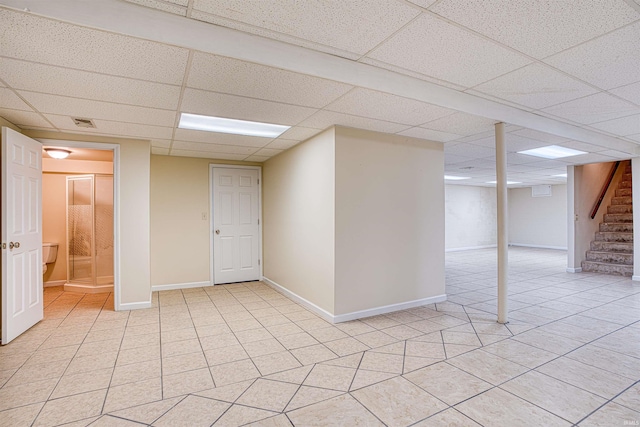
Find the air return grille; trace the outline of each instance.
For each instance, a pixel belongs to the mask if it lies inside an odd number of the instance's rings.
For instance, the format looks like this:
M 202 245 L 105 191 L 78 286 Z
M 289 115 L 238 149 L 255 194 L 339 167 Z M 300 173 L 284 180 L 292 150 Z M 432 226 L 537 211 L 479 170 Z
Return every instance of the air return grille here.
M 78 118 L 72 117 L 73 122 L 79 127 L 88 128 L 96 128 L 96 126 L 94 122 L 90 119 L 84 118 Z

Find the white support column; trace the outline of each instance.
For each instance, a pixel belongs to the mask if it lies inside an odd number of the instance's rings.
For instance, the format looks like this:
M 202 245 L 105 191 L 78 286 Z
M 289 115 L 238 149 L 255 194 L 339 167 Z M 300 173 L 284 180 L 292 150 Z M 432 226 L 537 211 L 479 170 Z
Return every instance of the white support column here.
M 497 235 L 498 257 L 497 261 L 498 273 L 498 322 L 503 324 L 508 323 L 508 214 L 507 191 L 507 156 L 505 136 L 504 123 L 496 123 L 495 128 L 496 155 L 497 223 Z

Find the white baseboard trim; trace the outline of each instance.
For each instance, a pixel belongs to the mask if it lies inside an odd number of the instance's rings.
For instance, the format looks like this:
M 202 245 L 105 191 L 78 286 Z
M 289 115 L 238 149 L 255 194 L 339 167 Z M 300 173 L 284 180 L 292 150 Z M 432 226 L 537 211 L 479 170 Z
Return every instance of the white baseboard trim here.
M 383 306 L 349 313 L 333 316 L 333 323 L 338 323 L 357 319 L 367 317 L 398 311 L 430 304 L 442 302 L 447 300 L 446 294 L 436 296 L 417 300 Z
M 536 248 L 546 249 L 561 250 L 567 251 L 569 249 L 566 247 L 553 246 L 543 245 L 526 244 L 522 243 L 509 243 L 509 246 L 523 247 Z
M 126 303 L 122 303 L 118 305 L 117 311 L 123 311 L 134 310 L 151 308 L 152 307 L 152 303 L 153 302 L 150 301 L 146 302 Z
M 66 280 L 58 280 L 54 281 L 51 281 L 43 282 L 43 287 L 49 287 L 62 286 L 66 284 Z
M 640 281 L 640 276 L 636 275 L 633 275 L 632 277 L 632 281 Z
M 98 286 L 64 283 L 64 292 L 77 292 L 93 294 L 113 292 L 114 288 L 113 284 L 107 285 L 96 285 Z
M 580 267 L 576 268 L 567 268 L 566 271 L 568 273 L 578 273 L 582 272 L 582 268 Z
M 464 251 L 480 249 L 495 248 L 497 248 L 497 243 L 492 245 L 475 246 L 467 247 L 455 248 L 445 249 L 445 252 L 451 252 Z
M 264 283 L 271 287 L 278 292 L 284 295 L 298 303 L 304 306 L 312 311 L 328 322 L 334 323 L 334 315 L 325 310 L 302 297 L 289 290 L 275 282 L 263 276 L 262 280 Z
M 212 283 L 209 281 L 203 281 L 201 282 L 193 282 L 173 284 L 157 285 L 153 285 L 151 288 L 151 292 L 172 290 L 193 288 L 202 287 L 212 286 Z
M 446 301 L 447 297 L 446 294 L 400 303 L 384 306 L 348 313 L 338 315 L 334 315 L 303 298 L 273 281 L 263 276 L 262 281 L 280 293 L 299 303 L 312 311 L 328 322 L 335 323 L 339 323 L 366 317 L 378 315 L 440 302 Z

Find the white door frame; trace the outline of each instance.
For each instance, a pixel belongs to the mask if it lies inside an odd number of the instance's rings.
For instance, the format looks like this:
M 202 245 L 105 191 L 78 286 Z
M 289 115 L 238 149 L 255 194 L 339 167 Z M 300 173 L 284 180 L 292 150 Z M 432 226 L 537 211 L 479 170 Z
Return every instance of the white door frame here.
M 215 286 L 214 255 L 214 199 L 213 195 L 214 187 L 214 169 L 246 169 L 257 170 L 258 174 L 258 215 L 259 221 L 258 228 L 259 264 L 260 268 L 259 273 L 259 280 L 262 280 L 263 274 L 262 232 L 262 166 L 253 166 L 235 165 L 216 163 L 209 163 L 209 185 L 210 233 L 210 284 Z
M 121 268 L 120 270 L 121 260 L 120 229 L 120 145 L 111 143 L 96 143 L 80 141 L 75 141 L 35 138 L 44 145 L 61 146 L 72 148 L 80 148 L 102 150 L 109 150 L 113 152 L 113 173 L 114 191 L 113 198 L 114 220 L 114 307 L 115 311 L 120 311 L 121 307 Z

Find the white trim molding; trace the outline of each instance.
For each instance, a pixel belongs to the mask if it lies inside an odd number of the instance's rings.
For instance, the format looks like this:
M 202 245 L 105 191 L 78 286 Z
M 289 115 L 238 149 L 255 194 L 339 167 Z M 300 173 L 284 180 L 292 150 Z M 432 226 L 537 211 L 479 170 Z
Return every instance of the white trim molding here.
M 494 245 L 485 245 L 479 246 L 465 247 L 455 248 L 445 249 L 445 252 L 450 252 L 465 251 L 481 249 L 493 248 L 497 248 L 497 244 L 492 244 Z
M 560 250 L 567 251 L 568 249 L 567 247 L 553 246 L 543 245 L 539 245 L 520 243 L 509 243 L 509 246 L 521 247 L 536 248 L 545 249 Z
M 638 275 L 633 275 L 632 277 L 632 281 L 640 281 L 640 276 Z
M 439 295 L 432 297 L 383 306 L 354 312 L 337 315 L 332 314 L 275 282 L 263 276 L 262 281 L 275 290 L 311 310 L 325 320 L 335 324 L 361 318 L 373 316 L 397 311 L 446 301 L 447 297 L 446 294 Z
M 174 290 L 180 289 L 184 289 L 213 286 L 210 281 L 203 281 L 201 282 L 193 282 L 173 284 L 156 285 L 152 285 L 151 290 L 152 292 Z
M 136 310 L 141 309 L 145 309 L 152 308 L 152 303 L 153 302 L 150 301 L 146 302 L 124 303 L 120 303 L 120 308 L 118 311 Z
M 105 293 L 109 293 L 114 291 L 114 284 L 104 285 L 95 285 L 97 286 L 71 283 L 64 283 L 64 291 L 85 293 L 90 294 Z
M 568 273 L 578 273 L 582 272 L 582 268 L 580 267 L 576 268 L 567 268 L 566 271 Z
M 65 280 L 57 280 L 55 281 L 51 281 L 43 282 L 43 287 L 51 287 L 62 286 L 66 284 L 68 282 Z

